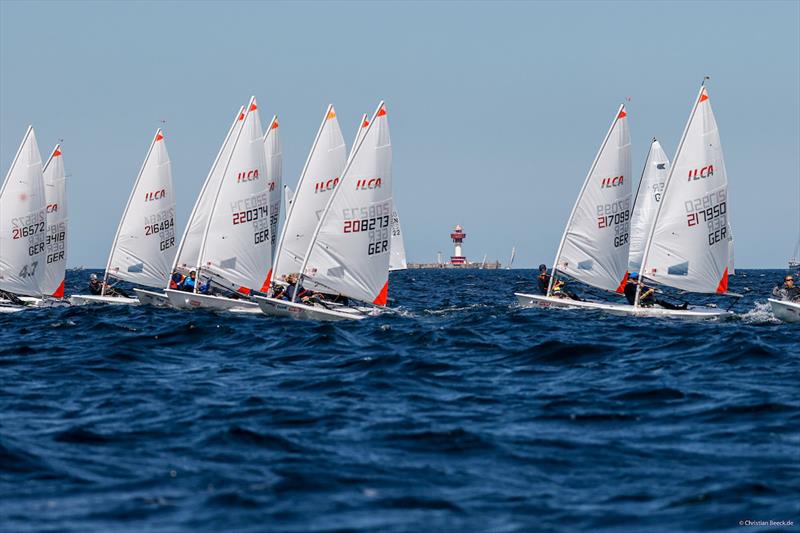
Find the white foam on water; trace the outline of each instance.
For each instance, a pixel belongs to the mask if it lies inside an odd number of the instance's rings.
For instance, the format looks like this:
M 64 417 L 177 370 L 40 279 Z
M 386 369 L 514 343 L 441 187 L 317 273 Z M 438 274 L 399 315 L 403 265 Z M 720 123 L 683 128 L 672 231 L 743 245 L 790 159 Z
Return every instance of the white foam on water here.
M 740 315 L 743 322 L 750 324 L 778 324 L 783 323 L 778 319 L 772 314 L 771 305 L 766 301 L 756 301 L 752 309 Z

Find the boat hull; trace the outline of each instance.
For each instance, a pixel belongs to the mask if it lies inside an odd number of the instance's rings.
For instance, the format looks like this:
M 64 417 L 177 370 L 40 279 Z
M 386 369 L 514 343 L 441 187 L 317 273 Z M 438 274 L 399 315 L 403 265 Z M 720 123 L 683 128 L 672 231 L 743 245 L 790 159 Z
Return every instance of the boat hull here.
M 225 297 L 166 289 L 165 293 L 169 301 L 170 306 L 180 309 L 205 309 L 221 311 L 251 312 L 256 313 L 260 312 L 258 304 L 248 300 L 227 298 Z
M 136 294 L 140 303 L 143 305 L 149 305 L 159 307 L 169 307 L 169 300 L 166 294 L 138 288 L 133 288 Z
M 100 304 L 123 305 L 139 305 L 139 300 L 135 298 L 131 298 L 118 296 L 83 295 L 82 295 L 71 295 L 69 301 L 74 305 Z
M 800 303 L 772 299 L 768 299 L 769 303 L 771 304 L 773 315 L 780 320 L 791 323 L 800 323 Z
M 704 320 L 733 317 L 734 313 L 720 309 L 698 306 L 683 310 L 671 310 L 658 307 L 635 307 L 630 305 L 599 302 L 590 302 L 578 301 L 565 298 L 563 299 L 529 294 L 515 293 L 519 304 L 524 307 L 558 308 L 565 309 L 583 309 L 596 310 L 619 316 L 637 316 L 671 318 L 690 320 Z
M 357 320 L 361 320 L 369 316 L 356 309 L 348 307 L 343 307 L 340 309 L 328 309 L 320 306 L 310 305 L 265 297 L 255 296 L 254 299 L 259 306 L 262 313 L 273 316 L 288 317 L 301 320 L 328 321 Z

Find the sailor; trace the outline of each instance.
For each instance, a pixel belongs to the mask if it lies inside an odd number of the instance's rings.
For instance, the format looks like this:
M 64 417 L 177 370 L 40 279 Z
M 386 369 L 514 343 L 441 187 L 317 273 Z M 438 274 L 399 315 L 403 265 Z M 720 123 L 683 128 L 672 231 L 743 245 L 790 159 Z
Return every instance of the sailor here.
M 177 271 L 174 271 L 172 274 L 169 285 L 169 288 L 175 290 L 181 290 L 182 288 L 185 277 Z
M 773 296 L 782 300 L 794 302 L 800 301 L 800 289 L 794 283 L 794 277 L 790 275 L 785 276 L 783 285 L 774 287 L 772 291 Z
M 283 293 L 284 299 L 291 301 L 291 300 L 307 302 L 312 295 L 313 297 L 313 291 L 306 290 L 301 287 L 298 288 L 297 284 L 299 279 L 299 274 L 295 273 L 292 273 L 287 275 L 285 279 L 287 283 L 287 286 Z M 296 297 L 295 292 L 297 292 Z
M 196 271 L 192 270 L 189 274 L 189 277 L 185 278 L 182 283 L 180 290 L 188 292 L 193 292 L 197 281 L 196 276 Z
M 650 307 L 657 305 L 663 308 L 673 310 L 686 310 L 688 307 L 688 302 L 681 305 L 675 305 L 662 300 L 656 299 L 655 294 L 655 290 L 642 284 L 639 297 L 639 305 L 643 307 Z M 639 277 L 638 272 L 631 272 L 624 288 L 624 293 L 627 300 L 630 305 L 635 305 L 636 295 Z
M 103 283 L 100 282 L 97 275 L 93 272 L 90 276 L 89 289 L 92 295 L 101 295 L 103 291 Z
M 550 282 L 550 276 L 547 272 L 547 266 L 544 264 L 539 264 L 539 274 L 537 278 L 538 288 L 541 295 L 547 295 L 548 290 Z
M 23 300 L 22 300 L 14 294 L 6 291 L 0 290 L 0 301 L 4 300 L 12 304 L 19 305 L 29 305 Z

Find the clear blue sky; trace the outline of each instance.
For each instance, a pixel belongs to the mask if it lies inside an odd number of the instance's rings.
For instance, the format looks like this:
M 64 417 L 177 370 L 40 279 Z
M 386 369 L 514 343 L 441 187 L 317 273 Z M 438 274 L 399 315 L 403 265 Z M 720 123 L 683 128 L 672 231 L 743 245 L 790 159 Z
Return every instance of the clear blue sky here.
M 445 3 L 75 2 L 21 2 L 2 0 L 0 4 L 0 161 L 4 176 L 27 124 L 34 124 L 44 155 L 62 137 L 69 183 L 70 229 L 69 264 L 99 267 L 105 263 L 116 226 L 153 133 L 163 118 L 179 198 L 178 211 L 181 230 L 234 113 L 253 93 L 258 97 L 264 123 L 276 111 L 281 118 L 285 181 L 294 186 L 327 103 L 334 103 L 349 144 L 361 113 L 371 112 L 380 99 L 387 100 L 394 147 L 395 194 L 404 227 L 409 261 L 433 261 L 438 250 L 451 254 L 448 232 L 460 222 L 468 234 L 464 248 L 468 258 L 479 261 L 485 253 L 506 263 L 512 246 L 517 245 L 519 267 L 551 262 L 572 204 L 618 104 L 627 96 L 637 179 L 651 138 L 657 135 L 671 159 L 703 74 L 712 76 L 709 89 L 721 133 L 730 183 L 737 267 L 783 267 L 797 239 L 800 195 L 800 2 L 635 2 Z

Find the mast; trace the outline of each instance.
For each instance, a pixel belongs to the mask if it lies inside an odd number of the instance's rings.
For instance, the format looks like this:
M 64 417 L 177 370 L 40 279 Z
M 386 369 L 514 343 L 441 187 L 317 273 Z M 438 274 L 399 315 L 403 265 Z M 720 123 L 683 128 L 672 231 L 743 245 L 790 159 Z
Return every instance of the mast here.
M 613 130 L 620 117 L 625 108 L 624 104 L 620 104 L 619 108 L 595 157 L 574 204 L 569 218 L 564 230 L 554 261 L 546 297 L 551 296 L 557 270 L 558 263 L 565 243 L 568 232 L 572 224 L 579 203 L 587 187 L 601 155 L 607 144 Z
M 282 252 L 284 242 L 288 226 L 294 210 L 294 208 L 297 203 L 297 196 L 301 194 L 303 190 L 303 185 L 308 167 L 312 157 L 315 151 L 329 115 L 333 110 L 333 104 L 329 104 L 326 111 L 306 160 L 292 199 L 291 205 L 287 207 L 287 212 L 276 249 L 275 256 L 273 259 L 273 265 L 277 266 L 279 258 Z
M 693 107 L 686 124 L 675 154 L 672 161 L 660 201 L 646 241 L 637 286 L 634 304 L 635 307 L 639 307 L 639 301 L 644 274 L 645 273 L 652 242 L 660 215 L 665 201 L 678 159 L 684 145 L 688 131 L 700 102 L 700 99 L 704 89 L 704 85 L 706 77 L 703 81 L 694 102 Z
M 208 235 L 210 230 L 214 212 L 216 208 L 222 188 L 225 182 L 225 176 L 244 128 L 245 122 L 254 105 L 255 96 L 252 96 L 242 119 L 242 126 L 238 131 L 234 142 L 224 168 L 211 208 L 201 240 L 201 244 L 198 256 L 196 268 L 196 281 L 193 288 L 193 292 L 197 294 L 200 278 L 200 272 L 202 267 L 201 262 L 205 252 Z
M 203 184 L 200 192 L 197 198 L 190 215 L 177 250 L 173 263 L 170 275 L 176 270 L 185 242 L 187 236 L 201 201 L 209 184 L 210 180 L 222 154 L 238 121 L 244 110 L 244 106 L 241 105 L 220 149 Z M 171 276 L 167 281 L 166 288 L 169 288 Z
M 384 106 L 384 101 L 381 100 L 368 125 L 364 134 L 354 148 L 350 157 L 347 161 L 344 169 L 342 173 L 342 178 L 331 194 L 324 210 L 318 222 L 307 249 L 301 268 L 295 290 L 292 296 L 292 302 L 296 301 L 297 290 L 302 284 L 310 255 L 316 242 L 323 223 L 329 211 L 332 204 L 343 185 L 344 179 L 364 140 L 371 129 L 374 125 L 377 114 Z M 293 206 L 298 202 L 294 201 Z
M 157 138 L 163 133 L 160 127 L 153 138 L 136 179 L 131 190 L 125 209 L 119 223 L 110 251 L 104 275 L 101 291 L 101 296 L 105 295 L 106 284 L 109 276 L 109 268 L 115 251 L 122 227 L 133 200 L 134 195 L 142 176 L 144 169 L 148 162 Z

